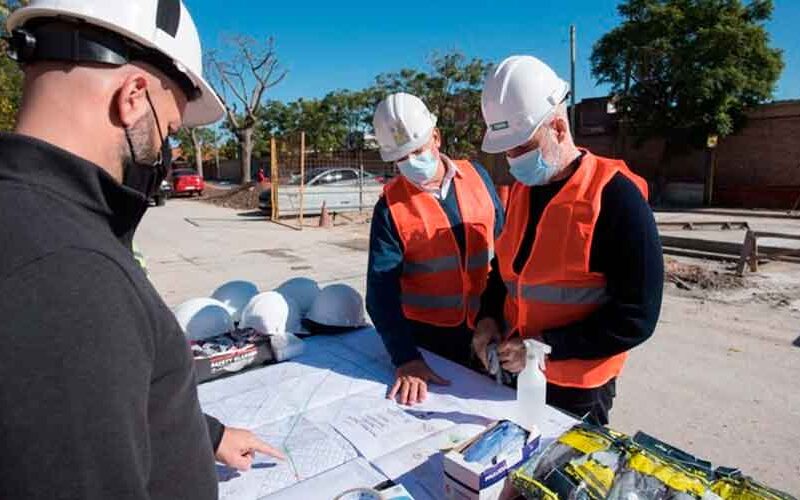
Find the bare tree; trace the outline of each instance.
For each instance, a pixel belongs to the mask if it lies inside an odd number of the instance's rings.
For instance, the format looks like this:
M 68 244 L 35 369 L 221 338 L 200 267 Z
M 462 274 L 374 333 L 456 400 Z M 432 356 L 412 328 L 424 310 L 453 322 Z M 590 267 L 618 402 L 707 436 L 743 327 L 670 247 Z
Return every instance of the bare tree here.
M 196 169 L 199 175 L 202 176 L 204 175 L 203 168 L 203 156 L 202 143 L 198 135 L 197 128 L 191 128 L 190 133 L 191 139 L 194 147 L 195 155 L 195 159 Z
M 259 122 L 259 113 L 265 93 L 284 79 L 287 72 L 280 67 L 274 47 L 274 40 L 270 38 L 262 43 L 252 37 L 240 35 L 226 37 L 223 47 L 231 56 L 225 60 L 219 51 L 212 51 L 208 54 L 206 62 L 207 70 L 213 85 L 225 104 L 227 117 L 227 124 L 239 142 L 242 183 L 250 183 L 253 146 L 253 134 Z

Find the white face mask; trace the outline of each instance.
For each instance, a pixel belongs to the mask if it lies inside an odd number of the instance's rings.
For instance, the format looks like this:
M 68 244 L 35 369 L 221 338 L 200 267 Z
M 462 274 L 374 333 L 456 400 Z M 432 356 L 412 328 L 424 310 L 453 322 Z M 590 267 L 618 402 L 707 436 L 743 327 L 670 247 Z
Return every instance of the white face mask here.
M 510 172 L 513 177 L 522 184 L 528 186 L 535 186 L 548 184 L 561 170 L 560 159 L 560 152 L 557 141 L 553 140 L 551 130 L 546 131 L 547 138 L 545 144 L 541 147 L 513 158 L 507 157 L 510 167 Z M 544 159 L 546 154 L 549 159 Z
M 425 150 L 421 155 L 410 155 L 407 159 L 397 163 L 398 168 L 403 176 L 418 186 L 422 186 L 429 182 L 435 177 L 439 161 L 439 158 L 430 150 Z

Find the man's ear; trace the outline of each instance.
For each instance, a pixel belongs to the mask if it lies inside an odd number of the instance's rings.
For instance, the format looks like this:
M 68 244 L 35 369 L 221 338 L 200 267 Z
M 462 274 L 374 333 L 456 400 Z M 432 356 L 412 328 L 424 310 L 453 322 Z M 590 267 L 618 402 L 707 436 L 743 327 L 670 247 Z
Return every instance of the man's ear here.
M 148 87 L 148 80 L 140 73 L 133 73 L 126 77 L 116 95 L 114 104 L 117 110 L 117 113 L 122 126 L 126 128 L 130 127 L 143 117 L 148 114 L 150 110 L 146 95 Z
M 433 144 L 437 150 L 441 148 L 442 141 L 441 139 L 441 135 L 440 131 L 438 127 L 434 128 L 432 136 L 433 140 Z
M 558 143 L 562 143 L 566 138 L 569 131 L 569 124 L 567 120 L 561 116 L 557 116 L 554 120 L 552 124 L 552 129 L 556 132 L 556 136 Z

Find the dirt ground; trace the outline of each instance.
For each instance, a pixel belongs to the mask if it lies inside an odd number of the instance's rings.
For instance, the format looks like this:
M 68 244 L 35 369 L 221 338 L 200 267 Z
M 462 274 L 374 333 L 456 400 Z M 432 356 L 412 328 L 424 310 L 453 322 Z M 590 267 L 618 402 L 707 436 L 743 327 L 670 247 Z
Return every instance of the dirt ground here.
M 259 196 L 263 189 L 258 183 L 252 182 L 245 185 L 237 186 L 227 189 L 223 189 L 210 184 L 206 184 L 203 195 L 199 200 L 221 207 L 244 211 L 258 210 L 258 206 Z
M 679 260 L 675 257 L 665 257 L 665 280 L 675 285 L 677 289 L 688 291 L 699 290 L 710 291 L 741 288 L 746 286 L 745 279 L 736 275 L 724 267 L 711 262 L 698 260 L 693 262 L 688 259 Z

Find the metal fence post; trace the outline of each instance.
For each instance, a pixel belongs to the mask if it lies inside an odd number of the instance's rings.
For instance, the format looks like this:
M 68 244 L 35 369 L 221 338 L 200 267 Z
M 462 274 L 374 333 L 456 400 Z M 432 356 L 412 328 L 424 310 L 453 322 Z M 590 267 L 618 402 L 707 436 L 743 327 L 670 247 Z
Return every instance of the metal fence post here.
M 305 132 L 301 130 L 300 135 L 300 191 L 299 198 L 300 202 L 299 209 L 299 223 L 301 230 L 303 226 L 304 214 L 304 201 L 305 179 Z
M 271 136 L 271 177 L 270 181 L 271 189 L 271 199 L 272 203 L 271 210 L 271 220 L 278 220 L 279 216 L 278 195 L 279 174 L 278 170 L 277 151 L 277 146 L 275 138 Z
M 359 161 L 359 213 L 363 213 L 364 205 L 364 170 L 363 155 L 360 149 L 358 153 Z

